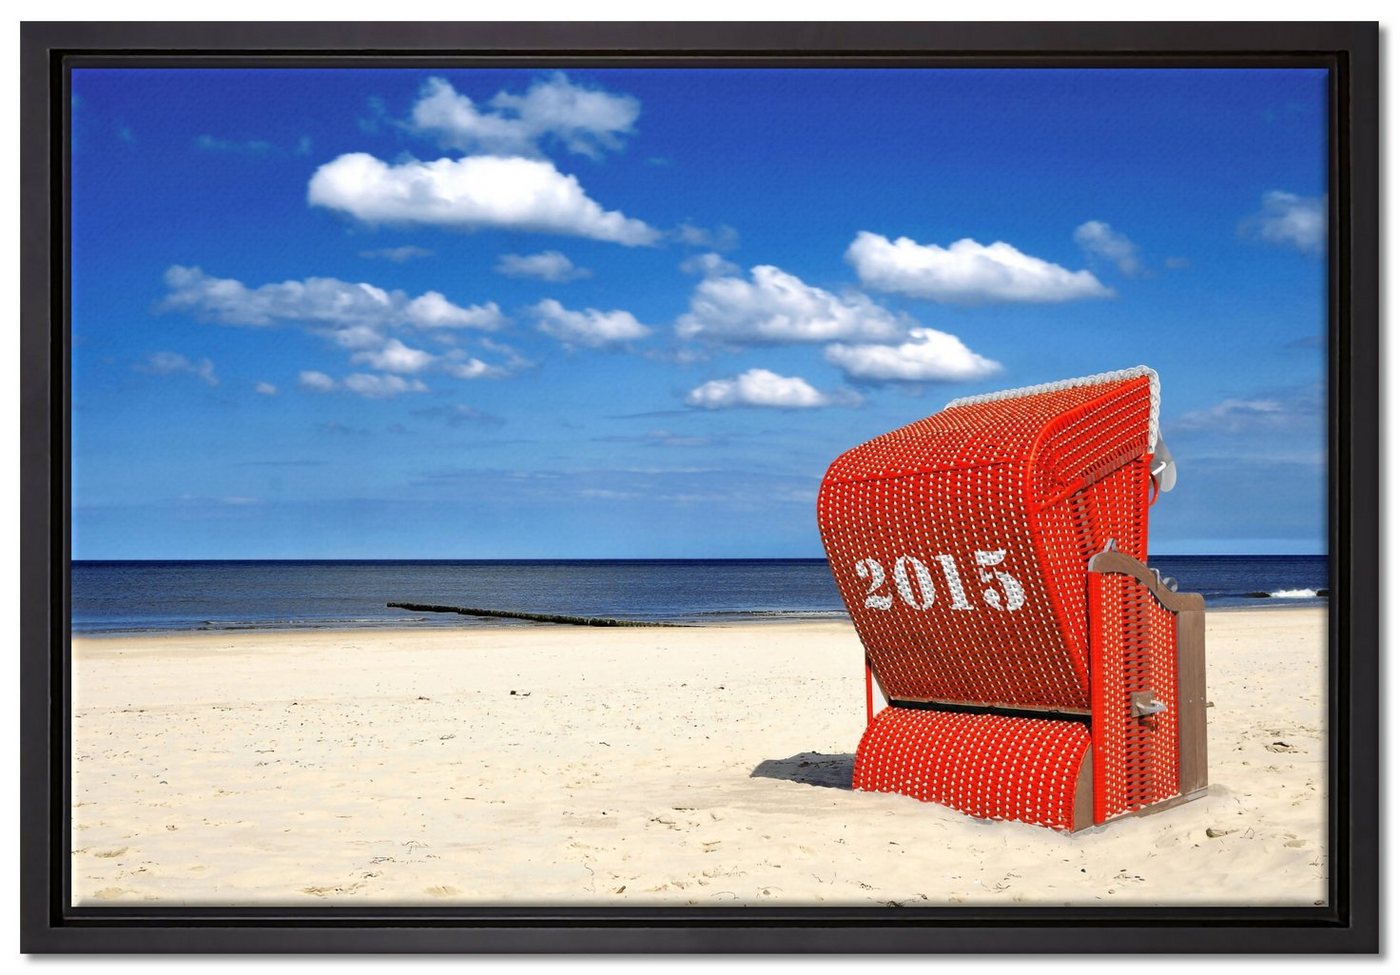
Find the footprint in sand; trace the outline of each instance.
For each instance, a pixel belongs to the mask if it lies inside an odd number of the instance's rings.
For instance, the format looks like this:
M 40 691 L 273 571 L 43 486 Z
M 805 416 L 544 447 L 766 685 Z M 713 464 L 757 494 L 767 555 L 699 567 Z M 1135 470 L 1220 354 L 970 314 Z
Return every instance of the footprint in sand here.
M 435 897 L 448 897 L 455 896 L 461 893 L 459 889 L 450 885 L 435 885 L 425 889 L 425 893 Z
M 125 854 L 129 851 L 127 847 L 123 847 L 118 849 L 94 852 L 94 856 L 101 858 L 115 858 Z
M 134 892 L 118 887 L 108 887 L 97 891 L 93 895 L 94 899 L 105 900 L 109 900 L 118 898 L 125 894 Z

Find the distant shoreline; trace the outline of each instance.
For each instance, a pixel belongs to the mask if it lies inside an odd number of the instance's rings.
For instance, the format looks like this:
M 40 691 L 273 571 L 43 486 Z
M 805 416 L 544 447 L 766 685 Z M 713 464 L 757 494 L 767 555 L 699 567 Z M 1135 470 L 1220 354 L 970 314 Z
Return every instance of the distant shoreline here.
M 72 640 L 154 639 L 199 637 L 230 638 L 244 635 L 309 633 L 320 634 L 382 634 L 398 636 L 448 632 L 476 633 L 493 631 L 516 632 L 523 630 L 570 632 L 569 628 L 546 623 L 500 621 L 458 622 L 454 620 L 421 626 L 405 626 L 396 622 L 382 625 L 344 626 L 292 625 L 249 625 L 243 626 L 71 631 Z M 760 614 L 708 621 L 684 620 L 687 628 L 720 630 L 751 626 L 767 629 L 794 626 L 812 626 L 836 623 L 850 625 L 849 615 L 842 613 L 804 615 L 795 613 L 770 616 Z M 1323 601 L 1261 598 L 1251 605 L 1206 606 L 1207 615 L 1279 611 L 1295 612 L 1329 608 Z

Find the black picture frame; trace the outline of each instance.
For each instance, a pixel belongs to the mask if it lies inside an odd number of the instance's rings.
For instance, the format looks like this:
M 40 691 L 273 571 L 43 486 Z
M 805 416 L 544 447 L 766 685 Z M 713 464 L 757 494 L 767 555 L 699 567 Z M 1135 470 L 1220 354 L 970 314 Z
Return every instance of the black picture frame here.
M 22 876 L 21 949 L 25 952 L 1123 952 L 1376 952 L 1379 944 L 1379 543 L 1378 26 L 1371 23 L 25 23 L 21 31 L 22 122 L 21 509 Z M 217 909 L 68 907 L 68 652 L 67 563 L 69 539 L 65 73 L 72 64 L 119 61 L 131 64 L 471 63 L 574 65 L 987 65 L 1326 66 L 1332 71 L 1329 418 L 1331 591 L 1328 749 L 1331 894 L 1326 908 L 1190 908 L 411 908 Z

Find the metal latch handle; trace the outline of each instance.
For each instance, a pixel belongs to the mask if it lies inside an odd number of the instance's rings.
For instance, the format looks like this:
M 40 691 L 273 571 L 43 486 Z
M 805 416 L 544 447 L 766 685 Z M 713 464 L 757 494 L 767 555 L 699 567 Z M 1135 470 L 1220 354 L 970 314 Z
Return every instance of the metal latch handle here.
M 1130 696 L 1130 713 L 1135 717 L 1143 717 L 1167 711 L 1167 705 L 1155 698 L 1153 690 L 1139 692 L 1132 692 Z

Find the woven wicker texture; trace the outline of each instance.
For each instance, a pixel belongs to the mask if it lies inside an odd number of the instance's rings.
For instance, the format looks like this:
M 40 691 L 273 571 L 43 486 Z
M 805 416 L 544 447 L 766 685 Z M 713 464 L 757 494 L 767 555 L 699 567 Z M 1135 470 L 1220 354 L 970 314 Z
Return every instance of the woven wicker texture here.
M 1146 559 L 1149 439 L 1154 387 L 1148 375 L 1118 376 L 949 408 L 848 451 L 831 464 L 818 497 L 818 520 L 831 567 L 881 686 L 890 698 L 1084 711 L 1090 710 L 1086 585 L 1086 562 L 1112 538 L 1123 552 Z
M 1089 574 L 1091 611 L 1096 621 L 1093 634 L 1094 686 L 1094 819 L 1096 823 L 1179 794 L 1178 765 L 1176 650 L 1175 620 L 1135 578 L 1111 574 Z M 1137 718 L 1131 712 L 1131 697 L 1136 692 L 1151 692 L 1152 698 L 1168 706 L 1162 713 Z
M 926 802 L 938 802 L 975 817 L 1019 821 L 1067 830 L 1073 827 L 1076 781 L 1090 744 L 1089 732 L 1080 721 L 1039 719 L 902 708 L 885 708 L 869 725 L 856 754 L 853 781 L 855 790 L 899 793 Z

